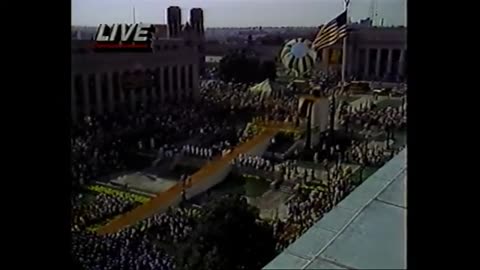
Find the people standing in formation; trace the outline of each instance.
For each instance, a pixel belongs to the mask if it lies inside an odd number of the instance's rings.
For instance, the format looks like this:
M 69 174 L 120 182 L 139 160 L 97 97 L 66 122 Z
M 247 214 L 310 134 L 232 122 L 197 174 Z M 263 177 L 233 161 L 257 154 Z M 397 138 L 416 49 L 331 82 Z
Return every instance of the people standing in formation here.
M 297 188 L 294 196 L 287 204 L 287 216 L 285 220 L 275 219 L 272 223 L 274 230 L 274 234 L 277 240 L 277 249 L 281 251 L 294 241 L 301 235 L 343 198 L 353 189 L 353 184 L 351 180 L 352 176 L 352 171 L 348 166 L 335 165 L 329 169 L 329 179 L 324 186 L 318 185 L 309 186 L 305 185 L 301 185 Z
M 273 172 L 274 170 L 274 163 L 267 159 L 257 156 L 253 156 L 244 154 L 240 154 L 236 159 L 232 161 L 232 164 L 239 166 L 246 167 L 250 167 L 259 170 L 263 170 L 269 172 Z
M 166 144 L 158 148 L 158 150 L 157 157 L 161 159 L 169 159 L 173 158 L 176 154 L 180 152 L 179 148 L 176 146 L 172 144 Z
M 392 134 L 396 131 L 406 130 L 407 120 L 404 106 L 394 107 L 389 106 L 382 109 L 377 109 L 375 104 L 369 103 L 358 107 L 352 108 L 351 106 L 347 105 L 342 108 L 340 112 L 340 123 L 346 130 L 350 127 L 358 127 L 365 133 L 369 131 L 378 131 L 383 132 L 389 135 L 387 139 L 393 139 Z
M 352 147 L 347 150 L 346 155 L 346 162 L 354 164 L 358 164 L 364 166 L 377 167 L 381 167 L 389 159 L 394 155 L 399 152 L 400 148 L 394 149 L 389 149 L 387 146 L 378 144 L 365 142 L 353 141 Z
M 96 195 L 89 203 L 81 203 L 81 196 L 80 194 L 72 196 L 72 223 L 75 225 L 71 228 L 76 231 L 79 231 L 84 229 L 99 222 L 112 218 L 118 214 L 123 213 L 132 209 L 140 204 L 130 200 L 116 196 L 101 193 Z
M 278 165 L 278 167 L 284 181 L 290 181 L 298 184 L 307 184 L 315 180 L 321 179 L 321 175 L 318 171 L 311 168 L 305 168 L 301 167 L 294 163 L 290 160 Z
M 284 95 L 273 95 L 267 98 L 261 99 L 259 98 L 259 94 L 251 91 L 249 89 L 252 85 L 241 83 L 227 83 L 220 81 L 210 81 L 201 85 L 201 95 L 204 102 L 218 104 L 235 112 L 237 117 L 250 117 L 254 115 L 259 115 L 270 121 L 283 121 L 298 117 L 297 109 L 298 103 L 298 99 L 296 96 Z

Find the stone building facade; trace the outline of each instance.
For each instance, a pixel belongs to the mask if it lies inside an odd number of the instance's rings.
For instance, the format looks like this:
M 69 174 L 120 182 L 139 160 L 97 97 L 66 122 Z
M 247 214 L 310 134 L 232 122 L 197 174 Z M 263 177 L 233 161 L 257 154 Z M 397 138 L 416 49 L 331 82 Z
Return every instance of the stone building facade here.
M 163 34 L 158 35 L 152 42 L 153 53 L 98 53 L 93 50 L 95 41 L 89 40 L 72 40 L 71 47 L 72 52 L 71 61 L 71 117 L 74 122 L 87 115 L 99 115 L 121 111 L 135 112 L 141 104 L 179 102 L 196 102 L 199 98 L 199 78 L 202 54 L 203 32 L 203 14 L 199 15 L 199 11 L 194 11 L 196 28 L 187 27 L 178 30 L 179 14 L 177 7 L 173 7 L 168 21 L 174 24 L 166 27 L 169 35 L 173 34 L 175 37 L 162 38 Z M 172 28 L 174 33 L 169 32 Z
M 352 76 L 359 80 L 374 80 L 397 81 L 404 81 L 407 77 L 407 44 L 406 40 L 407 34 L 407 28 L 403 27 L 356 27 L 354 26 L 347 39 L 347 51 L 346 72 L 347 76 Z M 319 56 L 319 66 L 323 71 L 331 70 L 340 71 L 342 62 L 342 42 L 339 43 L 329 48 L 323 50 Z
M 407 28 L 403 27 L 372 27 L 367 25 L 353 24 L 351 26 L 352 30 L 348 36 L 347 41 L 347 49 L 346 74 L 359 80 L 373 80 L 404 81 L 407 77 L 407 44 L 406 40 L 407 34 Z M 323 50 L 317 55 L 317 63 L 316 68 L 325 71 L 341 71 L 342 57 L 342 41 L 331 47 Z M 282 65 L 279 61 L 279 53 L 284 45 L 266 45 L 256 44 L 248 47 L 257 53 L 261 60 L 277 60 L 278 65 Z M 206 55 L 215 56 L 223 56 L 230 50 L 245 48 L 245 45 L 239 44 L 222 44 L 206 43 L 207 47 Z M 303 36 L 312 41 L 319 30 L 313 28 L 311 34 Z

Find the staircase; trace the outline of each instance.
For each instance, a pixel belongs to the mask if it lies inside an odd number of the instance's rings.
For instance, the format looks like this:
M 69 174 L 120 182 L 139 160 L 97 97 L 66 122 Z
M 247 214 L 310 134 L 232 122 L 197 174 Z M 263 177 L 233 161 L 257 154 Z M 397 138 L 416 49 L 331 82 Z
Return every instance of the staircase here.
M 164 211 L 169 207 L 177 204 L 181 201 L 182 183 L 179 182 L 167 190 L 156 195 L 157 196 L 146 203 L 116 218 L 109 223 L 97 230 L 98 235 L 102 235 L 114 233 L 124 228 L 134 224 L 159 212 Z M 201 191 L 212 187 L 218 183 L 212 183 L 209 177 L 217 173 L 221 174 L 224 169 L 229 166 L 231 161 L 235 159 L 240 154 L 248 153 L 253 150 L 255 146 L 266 141 L 270 141 L 277 133 L 279 129 L 269 128 L 265 128 L 260 133 L 248 141 L 240 145 L 228 154 L 218 159 L 212 161 L 208 163 L 198 171 L 191 176 L 191 185 L 189 188 L 201 187 L 196 189 Z M 194 196 L 199 194 L 193 194 Z

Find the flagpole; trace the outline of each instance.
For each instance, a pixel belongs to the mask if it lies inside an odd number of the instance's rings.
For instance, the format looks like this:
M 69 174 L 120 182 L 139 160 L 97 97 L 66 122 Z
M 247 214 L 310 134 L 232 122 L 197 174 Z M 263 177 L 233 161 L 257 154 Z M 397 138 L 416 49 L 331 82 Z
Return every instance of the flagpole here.
M 348 32 L 347 33 L 347 34 L 343 39 L 343 47 L 342 58 L 341 77 L 341 93 L 344 93 L 344 89 L 346 81 L 346 69 L 347 49 L 347 44 Z M 348 13 L 348 9 L 350 2 L 350 0 L 344 0 L 346 17 L 346 22 L 347 30 L 348 31 L 348 26 L 349 20 Z
M 347 34 L 343 39 L 342 65 L 341 70 L 341 82 L 340 93 L 344 93 L 345 84 L 346 80 L 345 78 L 346 68 L 347 47 L 348 25 L 348 8 L 350 1 L 351 0 L 344 0 L 346 17 Z M 336 91 L 335 88 L 331 96 L 331 100 L 330 123 L 330 135 L 331 143 L 333 146 L 335 139 L 334 133 L 335 119 L 337 114 L 336 113 L 336 99 L 335 94 L 336 96 Z
M 345 75 L 346 77 L 347 61 L 347 43 L 348 33 L 343 39 L 343 43 L 342 62 L 342 80 L 341 93 L 344 93 L 346 80 Z M 344 0 L 345 6 L 345 14 L 347 18 L 347 23 L 346 21 L 347 28 L 347 32 L 348 30 L 348 7 L 350 4 L 350 0 Z

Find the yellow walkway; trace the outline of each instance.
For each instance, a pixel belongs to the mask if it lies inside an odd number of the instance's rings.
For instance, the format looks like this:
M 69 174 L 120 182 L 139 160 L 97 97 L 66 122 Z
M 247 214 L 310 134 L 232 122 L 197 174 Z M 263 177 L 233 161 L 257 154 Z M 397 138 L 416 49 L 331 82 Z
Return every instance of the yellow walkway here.
M 258 121 L 253 123 L 257 124 L 259 126 L 264 127 L 270 129 L 275 129 L 280 132 L 280 131 L 285 132 L 297 132 L 302 130 L 302 128 L 298 127 L 296 127 L 294 123 L 290 122 L 276 121 Z
M 158 194 L 155 198 L 125 214 L 116 218 L 109 223 L 97 230 L 97 233 L 101 235 L 114 233 L 124 228 L 134 224 L 144 219 L 149 217 L 158 212 L 167 208 L 173 204 L 175 200 L 181 196 L 182 188 L 182 183 L 179 182 L 167 190 Z M 191 185 L 194 185 L 204 180 L 208 176 L 225 167 L 241 153 L 246 153 L 259 143 L 269 140 L 278 132 L 278 129 L 270 128 L 266 128 L 257 135 L 256 136 L 235 148 L 232 152 L 218 159 L 212 161 L 208 163 L 197 172 L 191 176 Z

